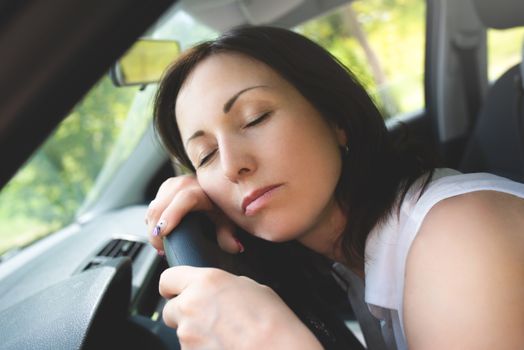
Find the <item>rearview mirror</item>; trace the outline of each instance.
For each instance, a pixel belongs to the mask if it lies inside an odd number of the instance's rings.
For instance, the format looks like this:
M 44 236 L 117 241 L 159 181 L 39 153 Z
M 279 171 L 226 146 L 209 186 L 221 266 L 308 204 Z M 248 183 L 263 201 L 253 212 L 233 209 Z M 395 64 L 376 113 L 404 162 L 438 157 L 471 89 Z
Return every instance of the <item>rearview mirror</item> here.
M 110 75 L 113 83 L 117 86 L 145 85 L 150 83 L 154 83 L 159 81 L 164 71 L 180 53 L 180 47 L 177 41 L 148 39 L 140 39 L 110 68 Z

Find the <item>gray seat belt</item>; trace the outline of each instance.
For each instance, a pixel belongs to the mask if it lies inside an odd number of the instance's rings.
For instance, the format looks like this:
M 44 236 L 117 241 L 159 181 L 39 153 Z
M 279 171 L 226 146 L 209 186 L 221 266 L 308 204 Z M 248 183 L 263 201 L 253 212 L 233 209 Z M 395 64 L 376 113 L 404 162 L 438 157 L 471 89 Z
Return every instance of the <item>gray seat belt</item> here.
M 361 278 L 359 277 L 345 266 L 339 263 L 336 263 L 332 265 L 335 278 L 340 285 L 347 291 L 348 298 L 361 328 L 366 343 L 366 347 L 371 350 L 381 350 L 394 349 L 396 348 L 394 339 L 384 339 L 379 321 L 371 314 L 364 299 L 364 284 Z M 386 344 L 386 341 L 389 345 L 389 348 Z
M 479 65 L 477 55 L 480 39 L 478 35 L 467 35 L 463 33 L 462 35 L 457 35 L 452 42 L 452 47 L 455 49 L 460 66 L 462 77 L 461 76 L 467 111 L 471 129 L 475 124 L 482 98 L 481 84 L 479 74 Z

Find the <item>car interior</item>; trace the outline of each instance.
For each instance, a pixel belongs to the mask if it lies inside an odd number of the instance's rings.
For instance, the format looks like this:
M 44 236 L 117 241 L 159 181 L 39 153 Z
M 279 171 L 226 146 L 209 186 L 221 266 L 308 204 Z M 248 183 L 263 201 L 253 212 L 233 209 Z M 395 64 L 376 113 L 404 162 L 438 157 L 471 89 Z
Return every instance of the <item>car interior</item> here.
M 152 100 L 165 63 L 159 64 L 155 77 L 138 77 L 136 81 L 126 80 L 125 57 L 145 41 L 162 42 L 167 53 L 143 45 L 153 60 L 163 55 L 171 63 L 180 51 L 238 25 L 270 25 L 292 29 L 324 45 L 332 54 L 356 73 L 375 100 L 393 137 L 406 137 L 438 153 L 441 165 L 465 172 L 490 172 L 524 183 L 524 3 L 520 0 L 265 0 L 158 0 L 146 3 L 132 0 L 70 2 L 63 0 L 0 1 L 0 92 L 0 157 L 2 161 L 0 183 L 0 349 L 78 349 L 82 348 L 179 349 L 176 332 L 163 323 L 161 314 L 165 301 L 158 293 L 159 276 L 172 262 L 161 256 L 149 245 L 144 218 L 147 207 L 163 180 L 185 172 L 163 149 L 152 126 Z M 209 225 L 203 218 L 195 229 L 208 232 L 205 242 L 191 243 L 191 234 L 181 243 L 173 243 L 188 259 L 178 263 L 213 265 L 255 278 L 273 287 L 327 348 L 373 349 L 373 336 L 365 330 L 336 281 L 296 244 L 274 245 L 244 235 L 247 251 L 238 261 L 218 251 Z
M 524 182 L 524 152 L 523 125 L 524 111 L 522 107 L 522 99 L 524 88 L 524 64 L 522 60 L 510 68 L 490 85 L 482 101 L 477 97 L 467 97 L 468 108 L 474 111 L 472 119 L 473 126 L 461 159 L 460 168 L 463 172 L 488 172 L 503 176 L 520 182 Z M 524 25 L 523 11 L 509 12 L 505 8 L 501 14 L 492 10 L 487 2 L 478 1 L 477 10 L 483 25 L 489 28 L 507 29 Z M 480 95 L 477 90 L 476 95 Z

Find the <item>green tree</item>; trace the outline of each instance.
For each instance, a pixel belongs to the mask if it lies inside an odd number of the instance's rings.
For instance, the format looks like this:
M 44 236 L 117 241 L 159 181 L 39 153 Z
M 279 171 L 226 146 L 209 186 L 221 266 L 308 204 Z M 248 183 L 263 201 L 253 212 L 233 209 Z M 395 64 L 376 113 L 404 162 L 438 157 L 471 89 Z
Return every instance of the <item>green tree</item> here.
M 367 0 L 365 1 L 356 1 L 318 19 L 313 20 L 297 28 L 300 32 L 315 41 L 328 50 L 349 68 L 370 94 L 386 118 L 404 112 L 422 107 L 423 101 L 422 79 L 423 75 L 424 33 L 424 0 Z
M 12 245 L 22 245 L 63 226 L 71 222 L 76 211 L 83 201 L 94 182 L 119 133 L 121 127 L 126 117 L 136 90 L 132 88 L 114 88 L 108 77 L 104 77 L 84 98 L 2 191 L 0 195 L 0 253 Z

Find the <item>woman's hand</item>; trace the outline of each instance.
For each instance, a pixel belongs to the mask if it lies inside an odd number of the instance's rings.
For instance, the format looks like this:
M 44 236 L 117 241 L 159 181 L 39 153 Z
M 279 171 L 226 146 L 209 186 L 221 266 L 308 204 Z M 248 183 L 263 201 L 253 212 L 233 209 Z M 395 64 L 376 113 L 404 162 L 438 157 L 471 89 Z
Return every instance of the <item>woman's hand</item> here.
M 183 349 L 322 349 L 321 345 L 309 330 L 285 304 L 273 290 L 246 277 L 236 276 L 218 269 L 180 266 L 165 270 L 161 275 L 159 287 L 160 294 L 169 300 L 163 309 L 163 320 L 169 326 L 175 328 Z
M 242 252 L 244 248 L 234 235 L 234 225 L 212 202 L 202 189 L 194 175 L 185 175 L 167 179 L 160 187 L 155 198 L 150 204 L 146 216 L 146 222 L 150 236 L 150 243 L 161 253 L 163 253 L 162 237 L 166 235 L 177 226 L 183 217 L 188 213 L 192 211 L 205 211 L 215 224 L 218 243 L 223 250 L 232 253 Z

